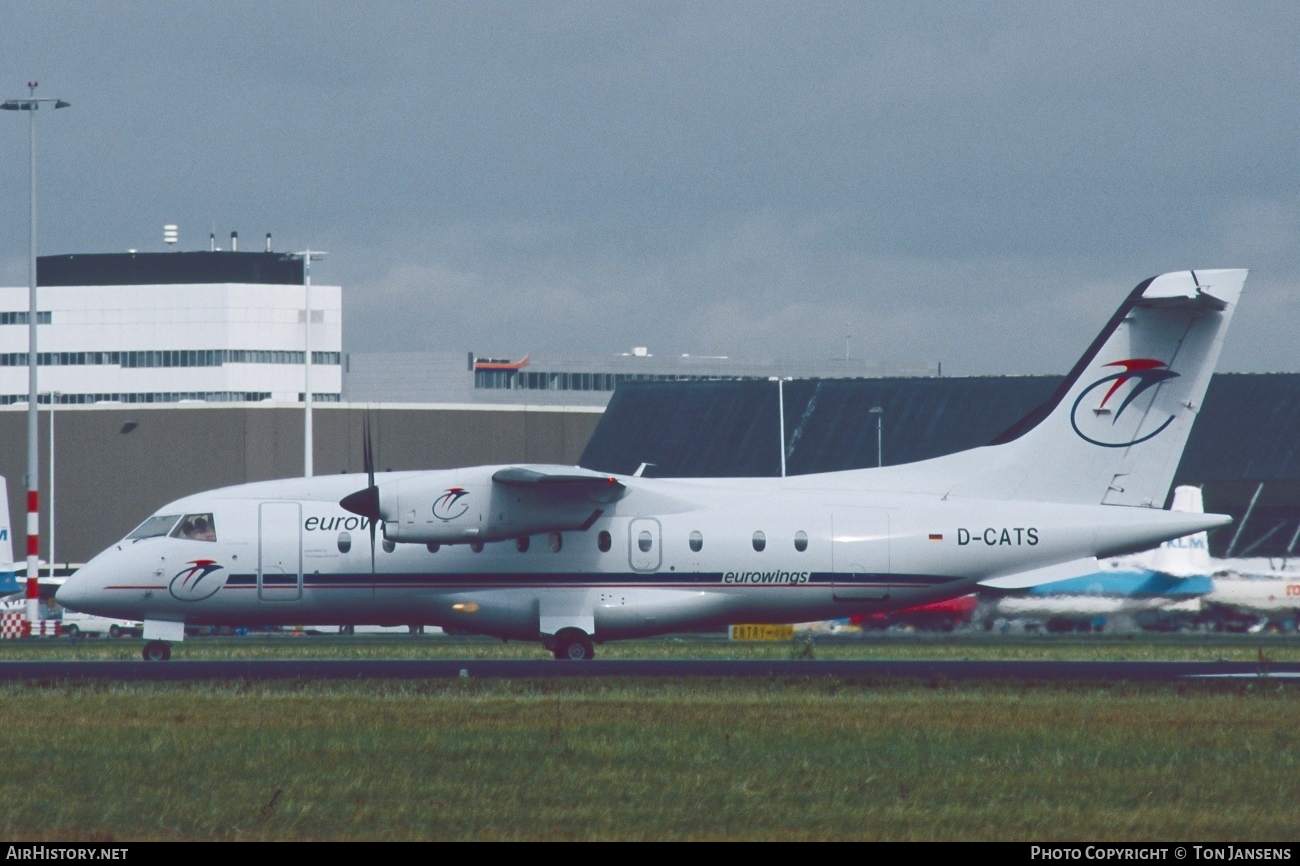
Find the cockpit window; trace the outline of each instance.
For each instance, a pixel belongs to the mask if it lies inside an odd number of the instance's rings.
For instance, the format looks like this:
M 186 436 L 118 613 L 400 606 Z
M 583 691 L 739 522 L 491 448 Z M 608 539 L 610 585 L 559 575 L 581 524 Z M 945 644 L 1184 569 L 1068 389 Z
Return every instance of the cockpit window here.
M 188 514 L 181 518 L 180 522 L 171 532 L 171 537 L 200 541 L 216 541 L 215 526 L 211 512 L 200 514 Z
M 167 515 L 165 516 L 154 516 L 149 518 L 127 536 L 128 541 L 167 535 L 179 519 L 179 515 Z

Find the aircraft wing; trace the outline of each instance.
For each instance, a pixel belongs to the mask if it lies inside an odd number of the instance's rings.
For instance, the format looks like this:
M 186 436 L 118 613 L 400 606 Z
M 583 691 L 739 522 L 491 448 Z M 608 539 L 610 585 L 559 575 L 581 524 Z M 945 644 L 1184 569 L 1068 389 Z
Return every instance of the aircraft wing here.
M 571 467 L 521 466 L 512 466 L 495 471 L 491 479 L 498 484 L 523 488 L 531 487 L 578 491 L 605 501 L 619 497 L 626 486 L 612 476 Z
M 608 504 L 622 498 L 628 490 L 616 477 L 575 467 L 533 464 L 449 470 L 437 470 L 385 481 L 346 497 L 340 504 L 346 509 L 383 522 L 384 536 L 392 541 L 433 544 L 471 543 L 507 539 L 541 533 L 585 529 L 591 526 Z

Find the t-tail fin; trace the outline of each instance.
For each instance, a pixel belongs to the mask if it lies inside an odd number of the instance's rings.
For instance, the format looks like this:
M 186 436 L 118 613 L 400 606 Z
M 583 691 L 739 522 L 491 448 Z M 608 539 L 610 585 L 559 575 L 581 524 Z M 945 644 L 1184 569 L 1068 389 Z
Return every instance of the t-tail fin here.
M 946 494 L 1001 499 L 1023 499 L 1070 503 L 1163 507 L 1193 422 L 1199 410 L 1245 281 L 1246 269 L 1173 272 L 1152 278 L 1136 287 L 1050 399 L 996 439 L 990 446 L 931 461 L 924 471 L 936 481 L 946 478 Z

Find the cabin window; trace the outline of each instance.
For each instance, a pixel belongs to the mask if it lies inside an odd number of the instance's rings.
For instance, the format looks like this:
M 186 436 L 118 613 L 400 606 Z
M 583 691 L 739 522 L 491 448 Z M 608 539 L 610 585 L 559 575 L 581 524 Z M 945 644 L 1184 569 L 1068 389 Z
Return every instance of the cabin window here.
M 517 550 L 521 553 L 525 553 L 529 550 L 530 544 L 530 537 L 526 536 L 516 538 L 515 543 Z
M 550 551 L 554 553 L 560 552 L 563 543 L 561 533 L 557 532 L 553 532 L 548 535 L 548 546 Z
M 474 541 L 470 543 L 471 550 L 475 553 L 481 553 L 484 548 L 484 543 L 480 541 Z
M 346 554 L 350 551 L 352 544 L 350 533 L 343 531 L 339 533 L 337 541 L 338 550 L 342 553 Z
M 154 516 L 149 518 L 127 536 L 128 541 L 168 535 L 179 519 L 180 515 L 168 515 L 166 516 Z
M 795 533 L 794 544 L 796 551 L 803 552 L 807 549 L 808 543 L 808 537 L 805 531 L 800 530 Z
M 761 552 L 765 549 L 766 543 L 765 534 L 761 531 L 755 531 L 752 538 L 753 547 L 756 552 Z
M 396 546 L 395 542 L 388 539 L 384 539 L 382 543 L 382 547 L 386 553 L 393 553 Z
M 609 552 L 612 546 L 612 539 L 611 535 L 608 531 L 602 530 L 598 533 L 597 540 L 598 548 L 600 552 Z
M 702 548 L 703 542 L 702 533 L 697 530 L 691 532 L 688 541 L 691 551 L 699 553 Z
M 437 553 L 440 548 L 440 543 L 436 542 L 430 542 L 426 544 L 426 548 L 430 554 Z
M 637 542 L 639 550 L 644 553 L 650 552 L 653 545 L 653 538 L 649 531 L 643 530 L 639 533 Z
M 200 514 L 189 514 L 182 517 L 179 523 L 171 532 L 171 536 L 191 540 L 216 542 L 215 527 L 211 513 L 202 513 Z

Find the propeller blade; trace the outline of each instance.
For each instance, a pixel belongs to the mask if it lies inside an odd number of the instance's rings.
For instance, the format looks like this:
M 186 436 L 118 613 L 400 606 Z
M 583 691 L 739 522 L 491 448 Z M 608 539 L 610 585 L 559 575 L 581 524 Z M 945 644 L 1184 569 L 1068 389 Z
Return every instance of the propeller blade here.
M 372 578 L 376 575 L 376 530 L 377 520 L 371 519 L 369 522 L 370 546 L 372 571 Z
M 373 576 L 376 570 L 376 527 L 381 518 L 379 492 L 375 479 L 373 452 L 370 425 L 370 413 L 368 408 L 365 417 L 365 425 L 363 437 L 363 460 L 368 482 L 368 487 L 349 494 L 341 499 L 339 503 L 342 508 L 367 519 L 369 524 L 370 544 Z
M 364 468 L 368 477 L 368 486 L 374 487 L 374 460 L 371 429 L 370 411 L 368 407 L 365 414 L 365 426 L 363 438 L 363 454 Z
M 368 479 L 367 494 L 373 493 L 364 504 L 371 505 L 373 513 L 370 515 L 369 528 L 372 575 L 372 580 L 376 572 L 376 527 L 379 516 L 379 495 L 375 481 L 373 445 L 371 435 L 371 418 L 369 406 L 365 413 L 365 424 L 363 457 Z

